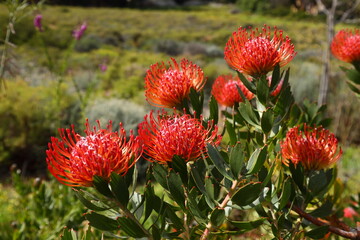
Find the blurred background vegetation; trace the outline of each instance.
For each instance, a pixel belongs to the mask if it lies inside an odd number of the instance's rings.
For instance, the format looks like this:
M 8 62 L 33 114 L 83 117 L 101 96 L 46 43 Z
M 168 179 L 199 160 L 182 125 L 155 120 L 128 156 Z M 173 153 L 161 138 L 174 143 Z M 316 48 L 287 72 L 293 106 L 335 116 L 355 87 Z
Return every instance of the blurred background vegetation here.
M 5 66 L 3 77 L 7 87 L 0 95 L 0 172 L 2 176 L 0 186 L 0 239 L 55 239 L 61 234 L 63 225 L 84 230 L 82 214 L 83 210 L 69 188 L 50 180 L 46 169 L 45 152 L 50 136 L 57 136 L 57 127 L 68 127 L 71 123 L 81 130 L 86 117 L 93 123 L 99 118 L 104 126 L 108 120 L 123 122 L 126 129 L 134 129 L 151 108 L 144 98 L 144 77 L 150 65 L 160 61 L 168 61 L 171 56 L 177 59 L 185 57 L 202 67 L 208 80 L 205 92 L 209 95 L 211 86 L 217 75 L 233 73 L 223 60 L 223 49 L 231 33 L 241 26 L 261 27 L 265 24 L 282 29 L 292 40 L 298 53 L 290 65 L 292 90 L 300 107 L 307 108 L 312 103 L 316 106 L 322 69 L 324 45 L 326 41 L 326 16 L 320 13 L 315 1 L 285 0 L 222 0 L 217 1 L 171 0 L 114 0 L 110 1 L 92 0 L 51 0 L 45 4 L 29 1 L 30 5 L 18 12 L 19 16 L 11 26 L 11 46 L 7 47 Z M 347 87 L 344 76 L 338 67 L 344 64 L 332 58 L 326 116 L 333 119 L 330 128 L 340 140 L 345 153 L 340 163 L 340 172 L 344 185 L 360 181 L 360 149 L 359 101 Z M 21 2 L 14 0 L 0 1 L 0 39 L 4 41 L 9 21 L 9 3 Z M 80 41 L 73 41 L 72 30 L 84 21 L 89 26 Z M 38 32 L 33 25 L 33 18 L 37 13 L 42 13 L 44 32 Z M 355 24 L 337 24 L 336 29 L 348 27 L 353 28 Z M 343 0 L 342 8 L 349 7 L 354 1 Z M 356 19 L 359 15 L 359 8 L 348 19 Z M 1 41 L 0 52 L 4 53 L 5 43 Z M 360 191 L 356 183 L 353 192 Z M 331 0 L 324 3 L 331 4 Z

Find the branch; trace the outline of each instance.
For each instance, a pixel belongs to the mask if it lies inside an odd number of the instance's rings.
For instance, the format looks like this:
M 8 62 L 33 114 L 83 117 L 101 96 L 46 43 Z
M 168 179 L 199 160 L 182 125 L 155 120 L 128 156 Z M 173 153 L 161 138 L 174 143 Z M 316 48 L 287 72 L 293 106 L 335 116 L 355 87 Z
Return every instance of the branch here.
M 329 11 L 326 7 L 321 0 L 316 0 L 317 5 L 319 9 L 319 11 L 324 12 L 327 16 L 329 13 Z
M 350 239 L 359 240 L 360 238 L 360 232 L 355 229 L 349 231 L 341 229 L 337 227 L 329 225 L 327 222 L 319 218 L 316 218 L 305 212 L 300 208 L 294 205 L 293 204 L 292 208 L 298 215 L 304 218 L 309 221 L 318 226 L 327 226 L 329 227 L 329 231 L 345 238 Z M 291 207 L 290 203 L 286 206 Z
M 356 1 L 353 6 L 343 13 L 339 21 L 337 22 L 344 22 L 349 16 L 352 12 L 354 12 L 360 3 L 360 0 L 356 0 Z

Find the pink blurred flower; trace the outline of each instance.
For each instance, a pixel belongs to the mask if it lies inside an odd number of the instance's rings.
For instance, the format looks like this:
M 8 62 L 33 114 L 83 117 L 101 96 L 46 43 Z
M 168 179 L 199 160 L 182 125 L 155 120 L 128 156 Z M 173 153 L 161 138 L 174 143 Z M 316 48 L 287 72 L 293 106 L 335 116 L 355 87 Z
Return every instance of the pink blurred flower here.
M 346 207 L 343 211 L 345 219 L 346 218 L 353 219 L 354 216 L 358 216 L 358 213 L 351 207 Z
M 82 36 L 87 28 L 87 23 L 85 22 L 83 22 L 81 26 L 77 27 L 73 32 L 73 36 L 76 40 L 80 40 Z
M 107 65 L 105 63 L 101 63 L 99 66 L 99 68 L 101 72 L 105 72 L 107 69 Z
M 42 16 L 41 14 L 37 14 L 34 18 L 33 22 L 34 26 L 37 30 L 41 32 L 43 31 L 42 24 Z

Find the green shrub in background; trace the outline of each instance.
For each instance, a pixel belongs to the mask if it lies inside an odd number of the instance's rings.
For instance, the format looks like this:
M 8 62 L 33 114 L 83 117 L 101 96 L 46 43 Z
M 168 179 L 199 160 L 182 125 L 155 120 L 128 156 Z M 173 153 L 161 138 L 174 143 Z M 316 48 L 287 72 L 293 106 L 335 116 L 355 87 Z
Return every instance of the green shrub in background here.
M 262 13 L 269 9 L 270 9 L 270 2 L 267 0 L 237 0 L 236 3 L 240 10 L 249 12 L 254 13 Z

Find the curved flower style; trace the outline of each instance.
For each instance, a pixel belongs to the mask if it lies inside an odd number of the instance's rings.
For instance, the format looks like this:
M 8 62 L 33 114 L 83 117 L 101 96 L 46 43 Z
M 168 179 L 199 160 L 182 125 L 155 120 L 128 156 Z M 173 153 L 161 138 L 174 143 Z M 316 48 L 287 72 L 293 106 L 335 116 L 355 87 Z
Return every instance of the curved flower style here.
M 304 131 L 300 131 L 298 127 L 294 127 L 287 132 L 285 141 L 281 142 L 281 151 L 283 159 L 283 162 L 287 165 L 290 160 L 294 165 L 301 163 L 306 170 L 319 170 L 330 167 L 333 164 L 338 161 L 342 154 L 342 149 L 338 150 L 338 141 L 335 136 L 335 135 L 326 130 L 321 127 L 317 128 L 312 128 L 304 124 Z
M 208 122 L 208 128 L 203 127 L 201 120 L 194 118 L 187 114 L 181 115 L 175 113 L 170 116 L 166 116 L 164 111 L 158 113 L 157 117 L 154 116 L 153 112 L 145 116 L 145 121 L 140 123 L 138 133 L 144 145 L 144 152 L 147 156 L 147 160 L 154 161 L 164 164 L 171 162 L 174 156 L 177 155 L 184 159 L 186 162 L 190 161 L 194 161 L 200 158 L 202 154 L 206 154 L 206 144 L 209 143 L 216 145 L 220 144 L 221 136 L 217 134 L 218 126 L 213 126 L 211 122 Z
M 188 97 L 191 87 L 198 91 L 202 90 L 206 82 L 203 71 L 200 67 L 185 59 L 181 60 L 180 64 L 177 63 L 175 59 L 171 58 L 172 62 L 169 62 L 169 66 L 168 69 L 164 62 L 151 65 L 149 70 L 147 72 L 145 79 L 145 87 L 146 91 L 145 94 L 148 101 L 152 106 L 170 108 L 180 106 L 184 99 Z
M 214 96 L 218 103 L 222 105 L 227 107 L 231 107 L 235 105 L 235 104 L 243 101 L 243 100 L 239 93 L 238 88 L 239 87 L 240 89 L 244 94 L 247 99 L 250 100 L 254 97 L 254 94 L 248 90 L 238 77 L 235 77 L 231 75 L 220 75 L 215 81 L 212 87 L 212 95 Z
M 261 31 L 257 28 L 248 32 L 246 28 L 241 27 L 235 32 L 232 35 L 226 44 L 224 53 L 225 55 L 225 59 L 231 68 L 240 72 L 254 77 L 258 77 L 264 75 L 273 70 L 276 64 L 280 64 L 280 67 L 284 66 L 292 60 L 296 54 L 294 50 L 294 46 L 288 36 L 283 37 L 283 32 L 275 27 L 271 38 L 271 31 L 270 27 L 264 26 Z
M 331 44 L 331 49 L 334 56 L 340 60 L 346 62 L 354 64 L 355 63 L 359 63 L 360 65 L 360 30 L 358 29 L 353 31 L 348 29 L 347 29 L 339 31 L 336 35 L 335 35 Z
M 126 139 L 126 133 L 121 124 L 119 132 L 112 132 L 112 123 L 109 124 L 106 129 L 101 129 L 99 121 L 98 122 L 99 131 L 94 126 L 93 131 L 90 127 L 88 121 L 86 121 L 86 136 L 83 137 L 76 133 L 73 126 L 69 129 L 59 129 L 60 139 L 52 137 L 46 152 L 48 169 L 60 183 L 70 186 L 92 186 L 93 178 L 95 175 L 103 178 L 108 181 L 112 172 L 125 175 L 129 169 L 133 166 L 140 157 L 142 153 L 141 147 L 138 138 L 134 138 L 132 132 L 128 141 Z

